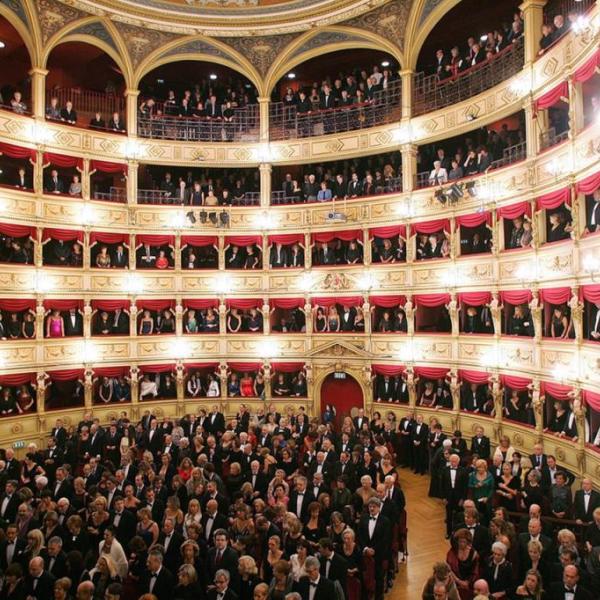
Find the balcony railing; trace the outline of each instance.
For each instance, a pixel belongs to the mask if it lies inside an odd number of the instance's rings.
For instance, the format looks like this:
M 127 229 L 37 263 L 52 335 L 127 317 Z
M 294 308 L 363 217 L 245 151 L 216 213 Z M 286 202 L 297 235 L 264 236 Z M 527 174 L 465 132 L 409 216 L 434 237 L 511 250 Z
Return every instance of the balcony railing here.
M 492 162 L 485 172 L 506 166 L 520 161 L 525 159 L 527 154 L 526 142 L 522 142 L 504 149 L 502 157 Z M 417 188 L 433 187 L 435 184 L 429 181 L 431 171 L 424 171 L 417 174 Z M 463 182 L 468 178 L 476 177 L 484 173 L 482 173 L 453 181 L 451 180 L 446 184 L 442 185 L 450 185 L 456 182 Z
M 155 139 L 165 139 L 189 142 L 199 141 L 214 142 L 254 142 L 259 140 L 259 114 L 258 105 L 250 105 L 235 109 L 232 121 L 225 121 L 221 118 L 200 117 L 156 116 L 151 117 L 140 115 L 138 119 L 138 132 L 141 137 Z
M 524 44 L 522 36 L 518 41 L 512 44 L 491 59 L 483 62 L 453 77 L 440 80 L 437 75 L 426 75 L 422 72 L 415 74 L 413 86 L 413 116 L 419 115 L 446 107 L 464 101 L 497 85 L 520 72 L 523 67 L 524 57 Z
M 567 140 L 569 135 L 569 129 L 557 135 L 556 129 L 552 127 L 548 130 L 540 134 L 540 150 L 542 151 L 554 146 Z
M 370 101 L 345 107 L 338 107 L 328 110 L 320 110 L 317 103 L 313 105 L 313 110 L 309 113 L 299 113 L 295 105 L 286 105 L 282 102 L 272 103 L 270 107 L 270 140 L 278 140 L 302 138 L 327 134 L 335 134 L 374 126 L 392 122 L 399 120 L 401 111 L 401 93 L 402 85 L 401 80 L 394 80 L 388 85 L 387 89 L 376 92 Z
M 572 12 L 578 14 L 582 14 L 586 12 L 594 5 L 596 0 L 549 0 L 544 7 L 544 21 L 551 24 L 555 15 L 562 15 L 567 23 L 567 15 Z
M 126 108 L 125 99 L 122 95 L 94 91 L 77 88 L 56 88 L 47 90 L 46 95 L 47 105 L 51 97 L 57 97 L 59 106 L 64 107 L 67 101 L 72 101 L 75 111 L 79 114 L 93 116 L 98 111 L 107 121 L 114 112 L 118 112 L 123 119 Z
M 181 202 L 177 197 L 168 195 L 165 191 L 154 189 L 139 189 L 137 193 L 137 203 L 149 205 L 190 206 L 188 202 Z M 127 203 L 127 192 L 125 188 L 115 187 L 111 187 L 109 192 L 95 192 L 93 196 L 95 200 L 108 201 L 120 203 Z M 243 199 L 231 199 L 231 206 L 256 206 L 260 205 L 260 192 L 245 192 Z M 218 207 L 207 207 L 204 208 L 220 208 Z
M 284 191 L 272 191 L 271 196 L 271 205 L 281 205 L 304 204 L 319 204 L 321 201 L 312 201 L 308 202 L 299 191 L 298 195 L 287 196 Z M 396 177 L 386 182 L 385 186 L 382 190 L 368 196 L 373 197 L 389 194 L 402 192 L 402 177 Z M 322 202 L 331 202 L 331 200 L 322 201 Z

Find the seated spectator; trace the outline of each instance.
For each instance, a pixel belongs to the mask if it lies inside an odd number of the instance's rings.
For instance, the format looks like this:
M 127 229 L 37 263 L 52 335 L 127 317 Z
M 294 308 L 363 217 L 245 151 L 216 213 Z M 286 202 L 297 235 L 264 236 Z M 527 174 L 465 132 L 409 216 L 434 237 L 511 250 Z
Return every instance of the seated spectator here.
M 57 169 L 52 169 L 44 187 L 44 191 L 50 193 L 59 194 L 64 193 L 64 186 L 61 178 L 59 177 Z
M 448 174 L 448 181 L 453 181 L 461 179 L 464 175 L 463 168 L 459 165 L 458 160 L 454 159 L 451 162 L 451 168 Z
M 550 243 L 570 238 L 570 233 L 572 229 L 566 218 L 564 212 L 560 211 L 556 211 L 549 214 L 547 218 L 547 242 Z
M 112 131 L 119 132 L 125 132 L 125 127 L 122 121 L 118 112 L 114 112 L 108 124 L 108 129 Z
M 94 117 L 90 120 L 90 128 L 102 130 L 106 128 L 106 123 L 102 116 L 100 112 L 96 112 Z
M 540 40 L 540 49 L 537 56 L 540 56 L 553 44 L 554 40 L 554 33 L 552 25 L 548 24 L 543 24 L 541 30 L 542 36 Z
M 21 166 L 18 170 L 17 176 L 15 182 L 15 187 L 19 189 L 27 190 L 28 189 L 32 189 L 32 185 L 31 178 L 27 174 L 26 169 Z
M 46 109 L 46 118 L 53 120 L 60 120 L 61 116 L 61 110 L 58 105 L 58 98 L 54 96 L 51 97 L 49 106 Z
M 79 176 L 77 175 L 73 175 L 71 184 L 70 185 L 69 190 L 68 192 L 70 196 L 81 196 L 82 190 L 82 186 L 79 180 Z
M 27 106 L 22 99 L 22 95 L 20 91 L 15 91 L 12 98 L 10 102 L 11 107 L 14 112 L 18 114 L 25 114 L 27 111 Z
M 60 119 L 65 122 L 69 124 L 75 125 L 77 121 L 77 113 L 73 108 L 73 104 L 71 100 L 67 101 L 65 106 L 60 112 Z
M 445 168 L 442 167 L 442 162 L 438 160 L 433 162 L 434 167 L 429 176 L 429 185 L 442 185 L 448 182 L 448 176 Z

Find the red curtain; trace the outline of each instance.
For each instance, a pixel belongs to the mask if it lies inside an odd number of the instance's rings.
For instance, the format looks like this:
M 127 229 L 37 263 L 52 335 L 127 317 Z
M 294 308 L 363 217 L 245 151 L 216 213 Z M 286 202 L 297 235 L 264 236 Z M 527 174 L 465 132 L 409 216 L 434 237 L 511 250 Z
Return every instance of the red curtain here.
M 551 396 L 557 400 L 569 400 L 569 393 L 572 392 L 572 388 L 569 386 L 567 386 L 553 382 L 541 381 L 541 394 L 543 395 L 547 394 Z
M 23 238 L 30 237 L 35 239 L 36 233 L 36 228 L 34 227 L 14 224 L 0 223 L 0 233 L 1 233 L 9 237 L 18 238 Z
M 393 238 L 399 236 L 406 239 L 406 225 L 401 225 L 383 227 L 373 228 L 369 229 L 370 238 L 375 238 L 386 239 Z
M 348 230 L 344 231 L 328 232 L 313 233 L 311 237 L 313 243 L 318 242 L 320 243 L 325 242 L 330 242 L 336 239 L 344 241 L 362 240 L 363 237 L 362 230 Z
M 600 172 L 596 173 L 596 174 L 589 176 L 576 184 L 576 189 L 577 193 L 588 194 L 592 194 L 600 185 Z
M 82 158 L 63 155 L 52 153 L 44 153 L 43 160 L 44 164 L 50 164 L 55 167 L 62 168 L 76 168 L 83 169 L 83 160 Z
M 120 309 L 126 311 L 130 311 L 130 302 L 127 300 L 118 299 L 114 300 L 103 299 L 103 300 L 91 300 L 91 306 L 93 310 L 108 311 L 114 311 Z
M 501 377 L 501 381 L 503 385 L 508 387 L 513 390 L 520 391 L 525 391 L 531 383 L 531 379 L 527 379 L 510 375 L 502 374 Z
M 242 310 L 247 310 L 253 308 L 258 308 L 262 307 L 263 303 L 263 299 L 255 299 L 238 298 L 234 299 L 230 299 L 226 300 L 226 304 L 227 308 L 236 308 Z
M 506 302 L 507 303 L 513 305 L 517 305 L 531 302 L 532 294 L 531 290 L 511 290 L 509 291 L 500 291 L 500 298 L 502 303 Z
M 105 173 L 122 173 L 127 174 L 128 170 L 128 165 L 125 163 L 116 163 L 97 160 L 92 160 L 90 164 L 90 170 L 94 170 Z
M 551 107 L 563 98 L 568 99 L 569 95 L 568 86 L 568 81 L 563 81 L 554 88 L 536 100 L 535 103 L 536 110 L 544 110 Z
M 126 376 L 129 374 L 130 368 L 127 366 L 115 366 L 111 367 L 98 367 L 93 369 L 94 375 L 98 377 L 117 377 Z
M 17 373 L 15 374 L 8 374 L 0 376 L 0 386 L 19 386 L 35 382 L 36 378 L 36 373 Z
M 185 363 L 185 368 L 189 370 L 192 369 L 210 369 L 217 370 L 219 366 L 219 362 L 191 362 L 189 363 Z
M 392 295 L 388 296 L 370 296 L 369 299 L 370 304 L 378 307 L 387 308 L 393 308 L 406 303 L 406 296 L 402 295 Z
M 136 301 L 137 310 L 143 310 L 160 311 L 168 309 L 173 308 L 174 304 L 174 300 L 164 299 L 140 299 Z
M 217 236 L 191 236 L 187 235 L 181 237 L 181 247 L 188 245 L 196 247 L 218 246 L 218 240 Z
M 36 160 L 36 150 L 15 145 L 6 143 L 0 142 L 0 153 L 8 157 L 18 159 L 30 159 L 34 161 Z
M 139 369 L 141 373 L 169 373 L 175 369 L 175 365 L 171 363 L 169 364 L 140 365 Z
M 600 66 L 600 50 L 597 50 L 591 58 L 578 69 L 574 72 L 573 77 L 574 82 L 584 82 L 588 80 L 593 77 L 596 73 L 596 69 Z
M 255 372 L 260 370 L 263 368 L 263 364 L 260 362 L 228 362 L 227 364 L 228 368 L 232 371 L 243 372 Z
M 537 210 L 546 209 L 553 209 L 558 207 L 565 203 L 570 204 L 570 188 L 564 188 L 553 192 L 549 193 L 541 197 L 537 198 Z
M 278 308 L 287 310 L 292 309 L 299 307 L 303 307 L 305 302 L 303 298 L 270 298 L 269 303 L 271 308 Z
M 64 229 L 48 228 L 43 229 L 43 242 L 52 239 L 62 241 L 72 241 L 76 240 L 83 243 L 83 232 L 81 231 Z
M 448 368 L 432 367 L 415 367 L 414 371 L 417 376 L 422 377 L 426 379 L 436 379 L 445 378 L 449 370 Z
M 22 298 L 18 299 L 0 299 L 0 310 L 10 312 L 19 312 L 29 310 L 35 310 L 36 304 L 36 299 L 31 299 Z
M 361 306 L 363 304 L 363 300 L 362 296 L 356 296 L 342 297 L 336 296 L 334 297 L 316 297 L 312 298 L 312 302 L 314 306 L 328 307 L 333 306 L 337 304 L 341 305 L 345 305 L 353 307 Z
M 371 367 L 373 373 L 380 375 L 395 376 L 400 374 L 404 372 L 406 368 L 404 365 L 392 365 L 376 364 L 372 364 Z
M 531 217 L 531 204 L 525 200 L 524 202 L 520 202 L 507 206 L 501 207 L 497 209 L 497 215 L 499 218 L 510 219 L 514 219 L 524 215 Z
M 98 232 L 95 231 L 90 233 L 90 245 L 93 245 L 94 243 L 113 244 L 121 244 L 128 245 L 130 237 L 128 233 L 120 233 Z
M 479 385 L 488 383 L 490 375 L 488 373 L 476 371 L 459 369 L 458 372 L 458 376 L 460 380 L 469 383 L 474 383 Z
M 211 308 L 218 308 L 219 302 L 217 299 L 187 299 L 183 301 L 183 307 L 196 310 L 201 310 Z
M 71 299 L 46 299 L 43 304 L 46 310 L 52 310 L 67 311 L 73 308 L 81 310 L 83 309 L 83 300 Z
M 450 301 L 450 294 L 446 293 L 441 293 L 437 294 L 418 294 L 413 297 L 414 301 L 417 306 L 430 307 L 435 307 L 440 306 L 446 304 Z
M 560 287 L 562 288 L 557 288 L 539 289 L 539 296 L 541 301 L 546 302 L 550 304 L 560 304 L 567 303 L 571 296 L 571 292 L 570 288 L 566 287 Z
M 294 373 L 303 370 L 305 364 L 301 362 L 275 362 L 270 364 L 273 371 L 285 373 Z
M 491 225 L 492 221 L 492 217 L 491 212 L 485 211 L 472 214 L 465 215 L 461 215 L 456 217 L 456 221 L 459 226 L 472 228 L 481 226 L 485 223 Z
M 458 294 L 458 299 L 460 302 L 470 306 L 482 306 L 491 303 L 491 293 L 486 291 L 482 292 L 462 292 Z
M 596 303 L 600 303 L 600 284 L 596 284 L 592 285 L 587 285 L 580 287 L 580 297 L 589 302 Z
M 136 248 L 144 244 L 148 244 L 152 246 L 174 246 L 174 242 L 175 238 L 171 235 L 136 235 Z
M 295 243 L 302 244 L 304 243 L 304 233 L 291 233 L 293 234 L 288 234 L 268 235 L 268 242 L 271 246 L 271 244 L 280 243 L 284 245 L 291 245 Z
M 245 236 L 225 236 L 225 245 L 247 246 L 251 245 L 262 246 L 262 235 L 247 235 Z
M 84 369 L 70 369 L 66 370 L 48 371 L 47 373 L 53 381 L 61 382 L 66 381 L 71 381 L 80 379 L 83 380 L 84 376 Z
M 450 219 L 438 219 L 436 220 L 418 223 L 413 223 L 413 230 L 417 233 L 425 234 L 429 234 L 436 233 L 442 230 L 448 232 L 450 231 Z
M 583 390 L 583 396 L 584 402 L 594 410 L 600 412 L 600 393 L 589 391 L 591 390 Z M 3 381 L 0 377 L 0 383 Z

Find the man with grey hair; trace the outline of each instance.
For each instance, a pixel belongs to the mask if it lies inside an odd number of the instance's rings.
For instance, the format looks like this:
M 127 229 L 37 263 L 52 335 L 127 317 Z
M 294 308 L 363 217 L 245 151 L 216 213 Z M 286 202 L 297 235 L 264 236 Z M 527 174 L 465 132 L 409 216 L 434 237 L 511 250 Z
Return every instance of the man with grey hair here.
M 46 571 L 44 567 L 44 560 L 40 555 L 31 559 L 28 566 L 28 573 L 25 579 L 25 595 L 38 600 L 52 600 L 55 577 Z
M 61 537 L 57 535 L 55 535 L 48 540 L 47 547 L 41 550 L 40 555 L 43 558 L 46 571 L 48 572 L 57 579 L 67 576 L 68 572 L 67 565 L 67 558 L 66 554 L 63 550 L 63 541 Z
M 469 475 L 466 469 L 460 465 L 460 458 L 458 454 L 451 454 L 449 458 L 449 466 L 445 467 L 442 473 L 441 484 L 442 494 L 446 507 L 446 539 L 450 538 L 452 530 L 454 512 L 460 509 L 467 496 L 468 490 L 468 481 Z
M 219 569 L 215 572 L 214 581 L 214 588 L 209 591 L 207 595 L 207 600 L 237 600 L 238 596 L 230 587 L 230 574 L 228 570 L 224 569 Z
M 92 600 L 94 594 L 95 588 L 94 584 L 90 581 L 84 581 L 78 585 L 76 593 L 76 600 Z
M 171 600 L 175 581 L 173 576 L 167 568 L 163 566 L 163 558 L 162 547 L 155 547 L 148 553 L 147 562 L 147 569 L 142 576 L 140 589 L 142 593 L 150 593 L 157 597 L 158 600 Z
M 370 560 L 374 560 L 375 564 L 375 600 L 382 600 L 384 592 L 385 563 L 391 555 L 391 541 L 392 524 L 385 516 L 381 514 L 381 502 L 379 498 L 373 497 L 368 502 L 368 514 L 362 515 L 358 527 L 358 538 L 360 546 L 363 548 L 363 555 Z
M 320 574 L 320 560 L 313 556 L 308 556 L 305 561 L 304 566 L 307 575 L 300 578 L 295 587 L 295 591 L 300 594 L 302 600 L 331 600 L 335 598 L 336 591 L 334 582 Z
M 284 598 L 284 600 L 302 600 L 302 596 L 297 592 L 289 592 Z
M 295 479 L 295 489 L 290 494 L 290 499 L 288 505 L 290 512 L 292 512 L 303 522 L 304 522 L 308 512 L 308 506 L 315 499 L 311 492 L 307 489 L 307 478 L 303 476 L 297 476 Z

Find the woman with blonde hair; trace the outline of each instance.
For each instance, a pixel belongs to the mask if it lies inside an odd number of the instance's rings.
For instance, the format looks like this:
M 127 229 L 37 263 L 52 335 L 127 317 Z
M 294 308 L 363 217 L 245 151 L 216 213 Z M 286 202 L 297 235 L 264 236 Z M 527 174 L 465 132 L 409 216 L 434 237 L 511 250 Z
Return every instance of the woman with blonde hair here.
M 138 518 L 137 533 L 145 542 L 148 547 L 152 546 L 157 541 L 159 534 L 159 529 L 157 523 L 152 520 L 152 512 L 146 507 L 142 507 L 137 514 Z
M 260 583 L 255 586 L 253 594 L 253 600 L 267 600 L 269 590 L 269 586 L 265 583 Z
M 67 577 L 63 577 L 56 580 L 54 584 L 54 600 L 69 600 L 70 596 L 69 593 L 72 585 L 72 581 Z
M 202 519 L 202 515 L 200 502 L 196 498 L 192 498 L 188 504 L 188 511 L 185 516 L 183 522 L 183 529 L 184 537 L 188 538 L 187 530 L 188 526 L 193 523 L 200 524 Z
M 106 588 L 113 583 L 119 583 L 120 581 L 115 564 L 108 554 L 101 554 L 97 561 L 95 568 L 91 570 L 90 574 L 91 580 L 94 585 L 94 597 L 98 600 L 104 600 Z
M 163 521 L 167 518 L 171 518 L 175 522 L 176 528 L 180 528 L 183 524 L 184 520 L 184 514 L 180 507 L 180 500 L 176 495 L 172 495 L 167 498 Z
M 32 529 L 27 534 L 27 544 L 23 554 L 23 563 L 26 564 L 33 558 L 40 556 L 40 552 L 44 547 L 44 537 L 42 531 L 38 529 Z
M 511 462 L 514 451 L 515 451 L 510 442 L 510 438 L 505 435 L 500 436 L 499 444 L 494 452 L 493 459 L 499 456 L 502 457 L 502 462 Z
M 240 578 L 239 600 L 252 600 L 254 589 L 260 581 L 258 574 L 258 569 L 255 560 L 251 555 L 241 555 L 238 561 L 238 571 Z
M 292 591 L 294 583 L 294 579 L 291 573 L 290 563 L 285 560 L 278 560 L 273 567 L 273 577 L 269 584 L 268 600 L 284 600 L 287 594 Z

